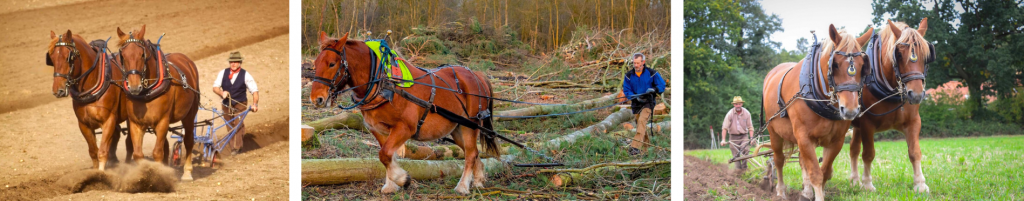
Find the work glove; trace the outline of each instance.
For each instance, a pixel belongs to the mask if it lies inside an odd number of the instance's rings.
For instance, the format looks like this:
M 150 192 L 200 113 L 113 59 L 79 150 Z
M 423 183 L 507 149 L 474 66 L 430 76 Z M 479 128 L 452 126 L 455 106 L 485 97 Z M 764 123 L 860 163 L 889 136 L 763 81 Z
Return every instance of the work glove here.
M 653 88 L 648 88 L 646 92 L 647 94 L 651 94 L 656 92 L 657 91 Z

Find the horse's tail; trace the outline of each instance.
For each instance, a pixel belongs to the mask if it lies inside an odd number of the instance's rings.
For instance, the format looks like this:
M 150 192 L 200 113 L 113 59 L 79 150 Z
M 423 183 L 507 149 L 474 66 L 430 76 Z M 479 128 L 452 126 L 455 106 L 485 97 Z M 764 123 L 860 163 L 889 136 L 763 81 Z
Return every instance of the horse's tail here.
M 500 150 L 497 144 L 497 140 L 495 136 L 498 133 L 494 133 L 486 134 L 481 139 L 483 140 L 482 144 L 486 153 L 497 158 L 501 156 Z M 487 105 L 488 114 L 485 118 L 481 119 L 484 128 L 491 131 L 494 131 L 493 122 L 494 109 L 493 108 L 493 99 L 487 98 L 482 99 L 485 100 Z M 494 96 L 491 84 L 486 78 L 487 77 L 480 72 L 476 73 L 480 80 L 486 84 L 486 88 L 488 97 L 494 97 Z

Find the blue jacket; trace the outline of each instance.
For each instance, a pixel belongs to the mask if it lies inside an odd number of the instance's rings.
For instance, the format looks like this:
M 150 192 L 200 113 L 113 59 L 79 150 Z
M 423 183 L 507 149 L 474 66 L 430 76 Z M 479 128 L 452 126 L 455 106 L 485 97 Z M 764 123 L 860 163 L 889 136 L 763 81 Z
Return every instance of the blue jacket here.
M 637 76 L 634 70 L 628 71 L 625 76 L 622 88 L 626 98 L 632 98 L 634 95 L 646 93 L 649 88 L 654 88 L 659 95 L 665 91 L 665 82 L 661 75 L 656 71 L 645 66 L 643 72 L 640 76 Z

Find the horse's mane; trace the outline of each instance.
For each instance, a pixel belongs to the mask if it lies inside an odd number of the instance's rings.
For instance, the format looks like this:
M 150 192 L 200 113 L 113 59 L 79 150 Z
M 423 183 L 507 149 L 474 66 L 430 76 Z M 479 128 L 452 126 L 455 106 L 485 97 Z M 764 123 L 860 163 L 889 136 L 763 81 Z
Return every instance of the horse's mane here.
M 60 39 L 63 34 L 60 35 L 58 35 L 58 37 L 51 39 L 51 40 L 48 45 L 47 52 L 49 55 L 54 50 L 56 43 L 60 42 L 57 40 Z M 75 40 L 80 40 L 85 41 L 77 34 L 72 34 L 72 42 L 75 42 Z
M 847 32 L 844 28 L 838 32 L 841 37 L 843 39 L 836 44 L 832 42 L 828 42 L 832 39 L 826 39 L 827 41 L 823 42 L 822 54 L 820 56 L 819 61 L 827 61 L 831 54 L 825 54 L 837 50 L 843 51 L 849 53 L 861 50 L 861 46 L 857 41 L 857 36 Z
M 339 41 L 340 43 L 339 38 L 328 38 L 331 39 L 327 42 L 326 43 L 322 43 L 319 45 L 319 49 L 321 49 L 321 50 L 327 47 L 335 46 Z M 344 45 L 348 45 L 352 44 L 357 43 L 360 41 L 352 40 L 346 40 Z
M 903 22 L 892 22 L 899 29 L 904 30 L 899 38 L 895 38 L 893 30 L 887 24 L 883 26 L 879 33 L 879 40 L 882 46 L 880 54 L 885 55 L 884 62 L 892 63 L 896 60 L 894 52 L 895 52 L 898 43 L 906 43 L 911 45 L 911 48 L 915 48 L 915 52 L 926 61 L 931 54 L 931 49 L 927 48 L 927 40 L 915 29 L 906 30 L 909 26 Z

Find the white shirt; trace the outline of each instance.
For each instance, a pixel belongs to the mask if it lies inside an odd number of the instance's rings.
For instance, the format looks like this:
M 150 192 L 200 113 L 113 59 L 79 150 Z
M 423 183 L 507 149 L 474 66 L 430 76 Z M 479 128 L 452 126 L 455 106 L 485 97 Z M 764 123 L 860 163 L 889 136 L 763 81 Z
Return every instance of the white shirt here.
M 257 92 L 257 85 L 251 73 L 247 72 L 246 71 L 244 80 L 249 92 L 253 93 Z M 222 84 L 223 76 L 228 69 L 224 69 L 226 70 L 223 70 L 218 73 L 213 85 L 214 88 L 218 88 L 222 86 Z M 233 76 L 230 80 L 232 84 L 236 82 L 235 81 L 240 76 Z

